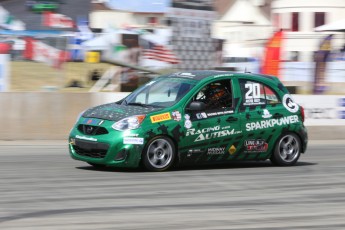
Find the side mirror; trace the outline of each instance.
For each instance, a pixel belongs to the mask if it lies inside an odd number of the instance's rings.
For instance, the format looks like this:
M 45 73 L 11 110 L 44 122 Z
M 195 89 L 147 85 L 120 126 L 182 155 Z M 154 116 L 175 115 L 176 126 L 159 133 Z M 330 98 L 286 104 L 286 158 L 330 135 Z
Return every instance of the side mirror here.
M 204 102 L 197 101 L 193 101 L 193 103 L 192 101 L 188 108 L 188 110 L 195 111 L 200 111 L 205 110 L 205 108 L 206 106 Z

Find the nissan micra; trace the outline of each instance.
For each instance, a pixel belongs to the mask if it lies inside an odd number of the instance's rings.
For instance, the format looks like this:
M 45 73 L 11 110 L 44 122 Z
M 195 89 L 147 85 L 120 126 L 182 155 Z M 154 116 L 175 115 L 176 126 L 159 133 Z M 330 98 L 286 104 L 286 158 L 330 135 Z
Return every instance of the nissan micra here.
M 175 165 L 216 163 L 232 161 L 259 161 L 270 160 L 273 164 L 281 166 L 292 166 L 297 162 L 301 154 L 306 152 L 308 139 L 306 129 L 304 125 L 304 109 L 298 105 L 278 78 L 270 76 L 246 73 L 225 72 L 217 71 L 192 71 L 165 75 L 154 79 L 136 90 L 120 101 L 91 108 L 87 110 L 80 115 L 69 136 L 69 149 L 71 157 L 97 167 L 125 167 L 132 168 L 142 165 L 149 171 L 164 171 Z

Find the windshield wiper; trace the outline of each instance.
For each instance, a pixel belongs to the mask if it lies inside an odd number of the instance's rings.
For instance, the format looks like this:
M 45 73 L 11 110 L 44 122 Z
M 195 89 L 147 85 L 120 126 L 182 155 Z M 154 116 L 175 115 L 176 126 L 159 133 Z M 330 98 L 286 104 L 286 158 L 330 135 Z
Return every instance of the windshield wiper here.
M 129 102 L 131 103 L 126 103 L 126 105 L 138 106 L 145 107 L 153 107 L 150 105 L 145 104 L 138 102 Z

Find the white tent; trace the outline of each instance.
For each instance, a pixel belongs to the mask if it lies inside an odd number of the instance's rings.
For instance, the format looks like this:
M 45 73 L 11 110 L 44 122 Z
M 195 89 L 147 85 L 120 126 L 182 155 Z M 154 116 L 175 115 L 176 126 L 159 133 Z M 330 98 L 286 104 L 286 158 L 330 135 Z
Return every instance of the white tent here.
M 320 26 L 315 28 L 315 31 L 320 31 L 318 32 L 324 31 L 328 31 L 341 32 L 345 32 L 345 19 L 337 21 L 331 23 Z
M 113 44 L 119 43 L 119 35 L 115 33 L 106 33 L 108 34 L 104 34 L 89 40 L 82 43 L 82 46 L 87 50 L 107 50 Z
M 82 43 L 82 46 L 87 50 L 107 50 L 112 46 L 123 43 L 122 42 L 120 35 L 121 37 L 121 34 L 139 34 L 139 33 L 135 31 L 125 30 L 116 30 L 116 31 L 103 34 L 99 36 L 89 40 Z

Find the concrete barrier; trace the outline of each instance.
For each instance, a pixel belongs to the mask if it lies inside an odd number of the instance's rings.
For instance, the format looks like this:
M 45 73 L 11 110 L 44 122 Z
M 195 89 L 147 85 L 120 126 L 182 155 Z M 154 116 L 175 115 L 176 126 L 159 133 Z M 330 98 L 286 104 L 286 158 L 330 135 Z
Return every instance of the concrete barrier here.
M 80 112 L 92 106 L 117 101 L 126 96 L 129 93 L 70 93 L 48 92 L 10 92 L 6 93 L 0 93 L 0 140 L 60 140 L 67 139 L 70 130 L 74 124 Z M 345 126 L 335 125 L 330 126 L 326 124 L 320 125 L 315 124 L 308 126 L 309 134 L 311 140 L 338 140 L 345 139 Z
M 26 92 L 28 93 L 9 92 L 9 93 L 0 93 L 0 106 L 1 110 L 0 115 L 0 125 L 1 129 L 0 140 L 7 140 L 46 139 L 66 139 L 69 131 L 76 120 L 77 115 L 82 111 L 90 106 L 92 94 L 84 93 L 58 93 L 52 92 L 48 93 L 44 92 Z

